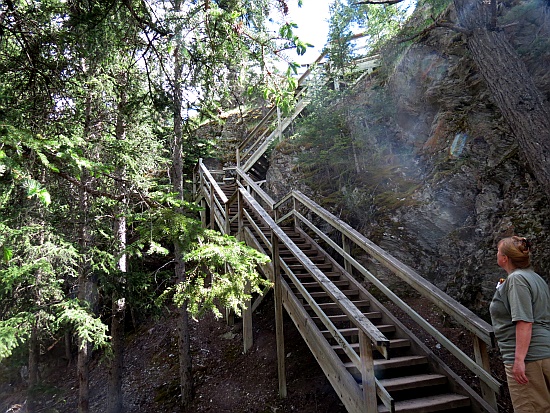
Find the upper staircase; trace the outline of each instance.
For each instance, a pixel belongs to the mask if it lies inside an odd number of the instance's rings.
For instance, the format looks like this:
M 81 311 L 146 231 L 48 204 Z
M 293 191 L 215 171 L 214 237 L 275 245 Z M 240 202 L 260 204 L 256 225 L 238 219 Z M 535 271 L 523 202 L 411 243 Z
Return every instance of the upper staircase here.
M 492 327 L 473 313 L 329 212 L 298 191 L 294 191 L 276 203 L 257 183 L 265 178 L 265 153 L 270 144 L 308 104 L 302 87 L 295 111 L 287 118 L 278 120 L 275 130 L 266 126 L 278 111 L 273 108 L 240 146 L 237 153 L 237 167 L 219 171 L 210 171 L 201 161 L 197 167 L 194 179 L 195 200 L 203 206 L 201 214 L 203 225 L 237 237 L 270 257 L 272 262 L 261 267 L 263 274 L 273 282 L 275 302 L 277 347 L 280 396 L 286 396 L 285 354 L 282 315 L 284 309 L 293 321 L 323 371 L 348 411 L 368 413 L 399 412 L 410 413 L 447 412 L 455 413 L 478 412 L 498 413 L 497 396 L 502 386 L 491 374 L 487 348 L 495 345 Z M 461 349 L 423 318 L 367 268 L 366 262 L 373 263 L 384 272 L 405 281 L 410 289 L 458 323 L 472 338 L 472 348 Z M 479 379 L 475 390 L 441 360 L 427 344 L 413 333 L 388 307 L 396 308 L 421 329 Z M 252 347 L 252 313 L 263 297 L 259 297 L 243 314 L 243 335 L 245 352 Z M 300 79 L 301 86 L 311 68 Z

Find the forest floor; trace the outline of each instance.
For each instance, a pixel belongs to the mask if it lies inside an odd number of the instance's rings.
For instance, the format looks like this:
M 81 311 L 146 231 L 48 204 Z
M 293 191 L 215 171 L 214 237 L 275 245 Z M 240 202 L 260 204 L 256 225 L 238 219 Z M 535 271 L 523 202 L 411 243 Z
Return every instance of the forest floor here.
M 253 316 L 254 345 L 247 354 L 243 354 L 242 339 L 242 325 L 238 322 L 232 326 L 210 315 L 191 323 L 193 365 L 195 385 L 195 398 L 189 412 L 204 413 L 279 413 L 288 412 L 311 413 L 345 413 L 345 409 L 289 317 L 285 314 L 284 329 L 288 396 L 284 399 L 278 397 L 278 387 L 274 313 L 272 294 L 268 295 Z M 139 330 L 129 334 L 125 357 L 125 371 L 123 387 L 125 413 L 148 412 L 179 413 L 177 337 L 175 318 L 165 318 L 142 326 Z M 42 373 L 43 383 L 39 409 L 35 413 L 73 413 L 77 411 L 77 385 L 74 359 L 70 364 L 60 355 L 62 348 L 53 348 L 44 358 L 46 367 Z M 0 372 L 0 412 L 29 413 L 25 407 L 25 385 L 19 374 L 7 374 L 5 366 Z M 105 413 L 108 377 L 107 370 L 108 362 L 97 354 L 91 365 L 91 413 Z M 441 327 L 455 344 L 470 340 L 462 329 Z M 508 400 L 502 397 L 499 401 L 499 413 L 512 413 Z M 427 319 L 439 318 L 432 308 L 418 308 Z M 474 377 L 463 377 L 467 383 Z M 401 320 L 407 322 L 405 315 Z

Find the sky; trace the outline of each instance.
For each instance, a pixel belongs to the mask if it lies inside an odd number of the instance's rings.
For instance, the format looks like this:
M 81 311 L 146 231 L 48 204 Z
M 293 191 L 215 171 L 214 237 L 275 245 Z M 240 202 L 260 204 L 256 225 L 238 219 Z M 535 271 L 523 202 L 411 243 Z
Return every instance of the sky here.
M 314 62 L 321 52 L 326 42 L 328 33 L 329 6 L 333 0 L 303 0 L 303 6 L 298 8 L 298 0 L 289 0 L 287 3 L 289 7 L 289 19 L 298 25 L 298 29 L 294 29 L 294 33 L 302 40 L 315 46 L 313 48 L 309 48 L 303 56 L 299 56 L 293 51 L 292 59 L 302 64 Z
M 302 7 L 298 7 L 298 0 L 286 0 L 289 8 L 288 20 L 297 24 L 298 28 L 294 29 L 294 33 L 303 41 L 315 46 L 308 49 L 306 53 L 302 56 L 298 56 L 294 51 L 289 55 L 292 60 L 302 64 L 313 63 L 319 56 L 327 40 L 329 27 L 328 20 L 330 16 L 329 7 L 335 0 L 303 0 Z M 411 6 L 417 2 L 414 0 L 404 0 L 400 5 L 408 10 L 409 15 L 415 9 Z

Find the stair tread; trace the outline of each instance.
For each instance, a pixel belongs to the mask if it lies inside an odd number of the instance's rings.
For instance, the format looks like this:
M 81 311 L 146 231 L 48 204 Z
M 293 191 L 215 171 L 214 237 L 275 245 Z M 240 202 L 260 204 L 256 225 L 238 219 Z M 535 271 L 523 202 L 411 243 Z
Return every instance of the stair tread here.
M 317 287 L 322 288 L 319 282 L 314 281 L 312 282 L 302 282 L 302 285 L 306 288 L 310 288 Z M 345 280 L 340 280 L 342 281 L 332 281 L 332 283 L 336 286 L 341 287 L 345 287 L 349 286 L 350 283 L 349 282 Z
M 334 302 L 330 302 L 328 303 L 320 303 L 318 304 L 320 308 L 327 309 L 331 309 L 340 308 L 339 304 Z M 367 300 L 352 300 L 353 304 L 358 307 L 363 306 L 369 306 L 371 301 Z M 302 305 L 306 308 L 312 307 L 308 304 L 307 304 Z
M 390 359 L 375 359 L 374 362 L 375 367 L 380 368 L 391 368 L 401 366 L 409 366 L 423 364 L 427 363 L 427 357 L 420 355 L 409 355 L 407 356 L 393 357 Z
M 324 297 L 328 297 L 329 295 L 324 291 L 320 291 L 318 292 L 310 292 L 309 294 L 310 296 L 315 298 Z M 341 290 L 342 293 L 347 296 L 357 296 L 359 295 L 359 291 L 357 290 Z M 300 292 L 295 292 L 296 296 L 301 296 Z
M 394 325 L 388 324 L 390 325 L 375 325 L 375 326 L 380 332 L 385 333 L 390 333 L 395 331 L 396 330 L 395 325 Z M 344 336 L 357 335 L 358 333 L 358 328 L 356 327 L 350 327 L 352 328 L 348 328 L 338 329 L 338 331 Z M 324 330 L 320 332 L 325 335 L 331 335 L 331 334 L 328 330 Z
M 380 379 L 379 382 L 386 390 L 391 391 L 403 390 L 408 389 L 444 384 L 447 382 L 447 377 L 440 374 L 429 373 L 427 374 L 422 374 L 399 377 L 387 379 Z
M 332 321 L 341 321 L 350 320 L 350 316 L 343 314 L 339 315 L 327 315 L 328 318 Z M 367 319 L 371 320 L 372 319 L 377 319 L 381 318 L 381 313 L 379 312 L 369 312 L 367 313 L 363 313 Z M 310 317 L 314 320 L 318 320 L 321 319 L 317 316 Z
M 427 363 L 427 357 L 418 355 L 409 355 L 407 356 L 400 356 L 392 357 L 389 359 L 374 359 L 374 363 L 375 369 L 384 369 L 402 367 L 409 367 L 409 366 L 425 364 Z M 351 362 L 344 363 L 346 368 L 353 368 L 354 364 Z
M 470 405 L 470 399 L 466 396 L 450 393 L 436 395 L 400 401 L 395 402 L 395 411 L 401 413 L 426 413 L 440 411 L 444 411 L 450 409 L 468 406 Z M 383 405 L 378 405 L 378 413 L 386 413 L 390 411 Z
M 404 347 L 408 347 L 410 344 L 410 340 L 408 339 L 403 339 L 399 338 L 401 339 L 391 339 L 389 344 L 389 348 L 392 349 Z M 348 345 L 354 349 L 359 349 L 359 343 L 352 343 Z M 332 345 L 333 350 L 337 350 L 341 348 L 341 346 L 339 345 Z

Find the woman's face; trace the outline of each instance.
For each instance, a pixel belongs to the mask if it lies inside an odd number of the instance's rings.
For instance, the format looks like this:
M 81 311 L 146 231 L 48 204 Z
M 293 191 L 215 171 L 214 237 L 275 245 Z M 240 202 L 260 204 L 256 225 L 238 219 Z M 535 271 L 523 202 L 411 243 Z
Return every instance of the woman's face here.
M 501 248 L 502 247 L 498 246 L 497 253 L 497 264 L 502 268 L 504 268 L 508 260 L 508 257 L 501 252 Z

